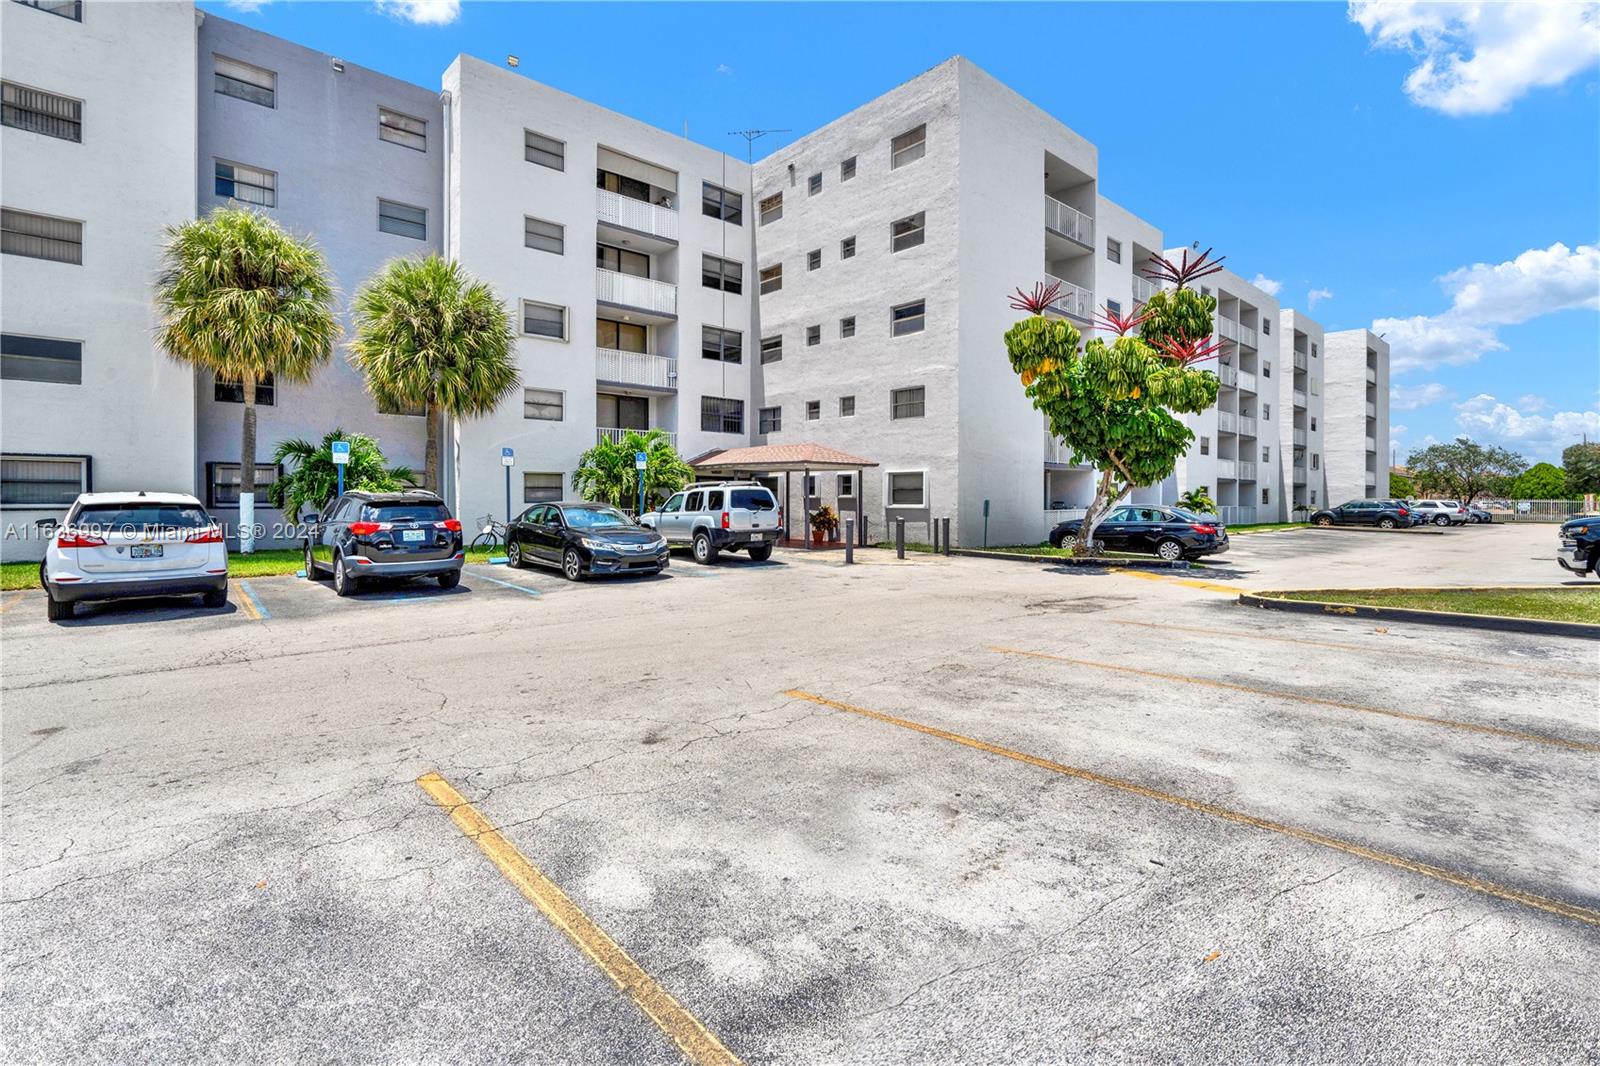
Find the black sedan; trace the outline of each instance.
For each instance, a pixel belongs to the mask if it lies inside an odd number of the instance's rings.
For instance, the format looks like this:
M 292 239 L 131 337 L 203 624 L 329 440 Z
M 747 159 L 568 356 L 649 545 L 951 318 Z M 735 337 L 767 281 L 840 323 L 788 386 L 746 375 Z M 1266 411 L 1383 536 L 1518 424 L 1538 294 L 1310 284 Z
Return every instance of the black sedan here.
M 1387 529 L 1407 529 L 1414 523 L 1414 514 L 1404 501 L 1388 499 L 1367 499 L 1352 501 L 1330 508 L 1315 512 L 1310 520 L 1313 525 L 1324 527 L 1339 525 L 1364 525 Z
M 1114 508 L 1095 531 L 1095 540 L 1107 550 L 1152 554 L 1169 561 L 1225 552 L 1229 545 L 1225 527 L 1220 521 L 1170 507 L 1128 505 Z M 1077 536 L 1082 520 L 1070 519 L 1055 526 L 1049 536 L 1050 545 L 1058 547 Z
M 590 574 L 646 573 L 658 574 L 669 565 L 667 542 L 655 531 L 634 524 L 625 514 L 609 505 L 585 502 L 564 502 L 531 505 L 508 526 L 507 560 L 512 567 L 536 564 L 558 567 L 567 579 L 577 581 Z

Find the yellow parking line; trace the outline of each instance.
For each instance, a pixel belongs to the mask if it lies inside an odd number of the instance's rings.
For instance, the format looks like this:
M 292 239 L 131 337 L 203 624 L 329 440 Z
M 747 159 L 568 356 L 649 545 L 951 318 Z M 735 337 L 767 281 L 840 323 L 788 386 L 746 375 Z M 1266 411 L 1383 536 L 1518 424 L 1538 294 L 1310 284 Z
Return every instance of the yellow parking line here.
M 25 593 L 20 591 L 12 595 L 0 600 L 0 614 L 10 609 L 25 598 Z
M 1236 595 L 1245 590 L 1237 586 L 1194 579 L 1172 577 L 1168 574 L 1120 568 L 1112 568 L 1111 572 L 1148 580 L 1165 582 L 1198 589 Z
M 1258 632 L 1149 622 L 1124 619 L 1105 619 L 1113 624 L 1222 637 L 1247 637 L 1252 639 L 1385 655 L 1406 655 L 1444 662 L 1502 667 L 1536 673 L 1589 679 L 1600 677 L 1598 672 L 1559 669 L 1543 663 L 1510 661 L 1456 656 L 1389 646 L 1384 647 L 1263 634 Z
M 1600 911 L 1502 885 L 1350 841 L 1141 785 L 1135 782 L 1049 760 L 925 724 L 799 690 L 789 690 L 786 695 L 928 735 L 1056 773 L 1208 815 L 1226 821 L 1279 834 L 1445 882 L 1449 884 L 1600 927 Z
M 1590 743 L 1562 738 L 1357 704 L 1319 697 L 1178 674 L 1173 674 L 1124 665 L 1077 659 L 1048 653 L 993 646 L 989 650 L 1002 654 L 1035 658 L 1160 680 L 1190 684 L 1381 716 L 1583 751 L 1600 753 L 1600 744 Z
M 238 581 L 232 581 L 232 600 L 238 605 L 241 612 L 249 619 L 258 621 L 262 620 L 262 616 L 252 597 L 243 590 Z
M 690 1061 L 699 1064 L 736 1064 L 740 1062 L 710 1031 L 672 997 L 570 899 L 440 775 L 432 771 L 419 778 L 417 784 L 448 813 L 457 827 L 483 851 L 509 881 L 579 948 L 673 1040 Z

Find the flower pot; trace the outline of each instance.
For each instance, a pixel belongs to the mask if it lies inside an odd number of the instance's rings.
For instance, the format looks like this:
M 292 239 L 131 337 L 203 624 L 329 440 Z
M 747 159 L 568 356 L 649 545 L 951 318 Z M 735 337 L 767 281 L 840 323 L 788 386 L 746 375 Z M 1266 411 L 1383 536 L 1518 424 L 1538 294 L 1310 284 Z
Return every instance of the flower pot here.
M 816 545 L 820 545 L 824 543 L 825 539 L 825 532 L 818 530 L 813 530 L 812 535 L 812 543 Z

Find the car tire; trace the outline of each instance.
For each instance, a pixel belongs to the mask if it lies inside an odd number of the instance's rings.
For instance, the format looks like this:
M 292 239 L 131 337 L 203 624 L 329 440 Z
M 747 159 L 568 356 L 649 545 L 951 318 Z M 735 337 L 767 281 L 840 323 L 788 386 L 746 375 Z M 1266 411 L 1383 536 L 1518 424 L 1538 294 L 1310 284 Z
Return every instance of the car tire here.
M 748 548 L 748 554 L 753 561 L 760 562 L 764 562 L 770 559 L 773 551 L 773 545 L 762 544 L 764 545 L 752 546 Z
M 458 586 L 460 582 L 461 574 L 460 570 L 453 570 L 438 575 L 437 580 L 441 589 L 446 590 L 452 589 Z
M 46 591 L 47 620 L 54 622 L 69 619 L 74 615 L 75 603 L 68 601 L 57 601 Z
M 349 573 L 344 558 L 342 554 L 336 554 L 333 563 L 333 584 L 335 593 L 341 597 L 347 597 L 355 593 L 359 584 L 358 579 Z
M 1320 516 L 1313 521 L 1315 525 L 1322 528 L 1329 528 L 1334 524 L 1332 518 L 1327 516 Z
M 315 581 L 319 580 L 319 573 L 317 569 L 311 547 L 308 542 L 305 549 L 304 567 L 306 580 Z
M 569 548 L 563 553 L 562 564 L 562 572 L 568 581 L 581 581 L 583 577 L 581 557 L 575 549 Z
M 693 542 L 693 553 L 695 561 L 702 565 L 709 565 L 715 561 L 719 551 L 711 542 L 709 535 L 703 531 L 695 535 Z
M 202 594 L 202 603 L 205 608 L 216 609 L 226 606 L 228 601 L 228 592 L 226 586 L 222 588 L 210 590 Z
M 520 544 L 513 542 L 507 546 L 507 564 L 509 568 L 516 569 L 524 568 L 525 561 L 522 555 Z
M 1177 561 L 1183 558 L 1183 545 L 1175 539 L 1168 538 L 1160 541 L 1155 547 L 1155 554 L 1163 560 L 1171 562 Z
M 1387 530 L 1394 530 L 1397 524 L 1393 518 L 1388 517 L 1384 517 L 1379 520 L 1377 524 L 1379 528 Z
M 1433 520 L 1435 525 L 1441 528 L 1447 527 L 1450 523 L 1450 519 L 1444 515 L 1438 515 Z

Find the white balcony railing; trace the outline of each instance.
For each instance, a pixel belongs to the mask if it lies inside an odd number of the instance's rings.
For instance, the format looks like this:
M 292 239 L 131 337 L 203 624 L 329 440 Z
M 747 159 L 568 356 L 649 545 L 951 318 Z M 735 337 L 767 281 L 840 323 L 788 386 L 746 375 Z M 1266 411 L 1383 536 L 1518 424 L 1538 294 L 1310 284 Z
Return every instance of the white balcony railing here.
M 1257 348 L 1257 335 L 1256 330 L 1250 327 L 1240 324 L 1238 328 L 1238 340 L 1240 344 L 1253 348 Z
M 597 427 L 596 431 L 597 437 L 597 443 L 603 443 L 608 441 L 619 444 L 628 433 L 638 433 L 642 434 L 649 431 L 645 430 L 622 428 Z M 676 447 L 676 433 L 663 431 L 667 441 L 671 446 Z
M 675 389 L 677 384 L 677 360 L 669 357 L 604 348 L 596 348 L 596 379 L 602 382 L 659 389 Z
M 1060 289 L 1058 296 L 1050 305 L 1051 309 L 1085 320 L 1092 320 L 1094 313 L 1094 300 L 1092 290 L 1078 286 L 1052 275 L 1046 274 L 1046 283 L 1059 283 Z
M 1365 472 L 1365 484 L 1368 486 L 1375 486 L 1377 483 L 1377 476 L 1376 472 L 1370 470 Z
M 1255 392 L 1257 387 L 1257 380 L 1255 374 L 1241 370 L 1238 375 L 1237 387 L 1242 391 Z
M 1215 316 L 1215 326 L 1217 334 L 1221 338 L 1237 342 L 1239 338 L 1239 324 L 1235 321 L 1219 315 Z
M 1297 350 L 1293 352 L 1293 364 L 1295 369 L 1303 371 L 1308 368 L 1308 357 L 1306 352 Z
M 675 209 L 657 205 L 602 189 L 597 189 L 597 218 L 599 222 L 618 226 L 670 240 L 678 240 L 678 213 Z
M 672 315 L 676 314 L 676 286 L 669 283 L 600 268 L 596 268 L 596 294 L 598 300 L 608 303 L 629 306 L 650 312 Z
M 1303 447 L 1307 445 L 1307 430 L 1297 428 L 1293 430 L 1293 445 Z
M 1303 408 L 1307 406 L 1307 395 L 1304 391 L 1296 389 L 1292 393 L 1293 402 L 1295 406 Z
M 1236 387 L 1238 379 L 1238 372 L 1236 367 L 1226 364 L 1219 364 L 1217 368 L 1217 373 L 1222 384 L 1231 387 Z
M 1307 467 L 1302 464 L 1295 464 L 1292 469 L 1293 473 L 1293 483 L 1296 485 L 1302 485 L 1306 484 Z
M 1257 422 L 1254 416 L 1245 416 L 1241 415 L 1238 419 L 1238 425 L 1237 432 L 1243 436 L 1255 436 L 1257 431 Z
M 1132 296 L 1135 304 L 1147 302 L 1158 289 L 1157 285 L 1152 281 L 1135 273 L 1132 278 Z
M 1045 223 L 1047 228 L 1087 245 L 1093 245 L 1093 217 L 1047 195 L 1045 195 Z
M 1376 418 L 1376 406 L 1374 402 L 1368 401 L 1365 406 L 1366 414 L 1367 418 Z
M 1369 384 L 1376 384 L 1377 380 L 1376 370 L 1369 366 L 1366 370 L 1366 379 Z
M 1377 443 L 1374 437 L 1368 435 L 1365 439 L 1365 447 L 1368 452 L 1375 452 L 1377 449 Z
M 1241 525 L 1254 523 L 1256 519 L 1256 508 L 1252 506 L 1225 505 L 1218 508 L 1219 516 L 1225 525 Z
M 1237 479 L 1237 461 L 1228 459 L 1219 459 L 1216 463 L 1216 470 L 1218 479 Z
M 1256 480 L 1257 472 L 1257 464 L 1253 461 L 1238 461 L 1236 464 L 1236 471 L 1237 479 L 1241 481 L 1252 481 Z
M 1234 413 L 1225 411 L 1218 411 L 1218 428 L 1220 432 L 1236 433 L 1238 430 L 1238 418 Z

